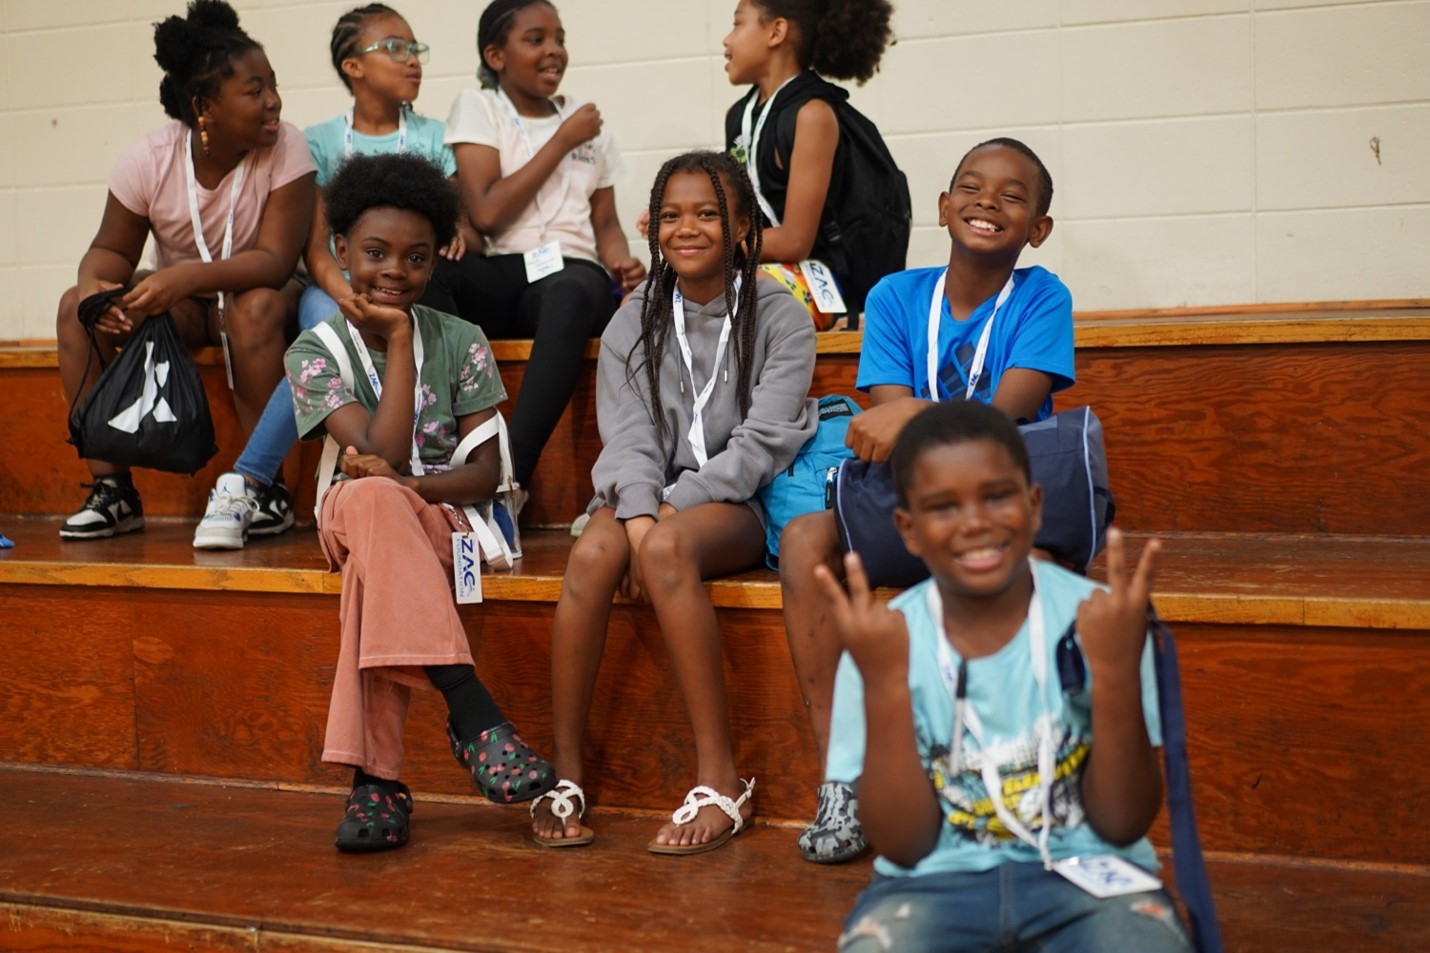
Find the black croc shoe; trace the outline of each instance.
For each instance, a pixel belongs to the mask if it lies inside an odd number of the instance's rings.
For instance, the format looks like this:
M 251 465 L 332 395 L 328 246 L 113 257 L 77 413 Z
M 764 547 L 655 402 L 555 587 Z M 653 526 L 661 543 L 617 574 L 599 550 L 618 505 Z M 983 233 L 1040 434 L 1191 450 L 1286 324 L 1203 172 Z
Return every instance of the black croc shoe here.
M 410 791 L 405 784 L 397 783 L 396 789 L 390 792 L 379 784 L 366 784 L 355 787 L 347 798 L 344 818 L 337 830 L 335 845 L 341 852 L 370 852 L 394 849 L 405 845 L 409 839 L 409 816 L 414 809 Z

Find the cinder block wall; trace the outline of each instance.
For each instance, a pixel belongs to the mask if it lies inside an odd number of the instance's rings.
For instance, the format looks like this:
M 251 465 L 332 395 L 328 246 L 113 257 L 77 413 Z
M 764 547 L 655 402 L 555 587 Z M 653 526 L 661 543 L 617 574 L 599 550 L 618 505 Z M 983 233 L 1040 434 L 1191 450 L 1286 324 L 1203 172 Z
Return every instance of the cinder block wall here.
M 962 151 L 981 138 L 1007 133 L 1024 139 L 1044 156 L 1056 179 L 1055 235 L 1029 258 L 1062 274 L 1083 309 L 1427 296 L 1430 282 L 1430 0 L 896 0 L 898 44 L 886 55 L 881 74 L 854 94 L 854 102 L 879 124 L 912 183 L 916 224 L 909 263 L 936 264 L 946 252 L 934 205 Z M 127 143 L 161 122 L 150 23 L 183 7 L 179 0 L 0 0 L 0 115 L 7 133 L 0 163 L 0 339 L 53 336 L 53 308 L 97 226 L 108 168 Z M 720 47 L 734 10 L 734 0 L 567 0 L 560 4 L 573 61 L 563 89 L 598 104 L 626 153 L 628 171 L 617 192 L 624 220 L 632 222 L 657 165 L 674 150 L 721 144 L 722 113 L 740 93 L 725 82 Z M 303 126 L 345 110 L 348 99 L 326 59 L 331 25 L 353 2 L 238 1 L 244 25 L 265 44 L 281 80 L 285 119 Z M 443 118 L 456 91 L 474 81 L 477 2 L 409 0 L 396 3 L 433 51 L 418 109 Z

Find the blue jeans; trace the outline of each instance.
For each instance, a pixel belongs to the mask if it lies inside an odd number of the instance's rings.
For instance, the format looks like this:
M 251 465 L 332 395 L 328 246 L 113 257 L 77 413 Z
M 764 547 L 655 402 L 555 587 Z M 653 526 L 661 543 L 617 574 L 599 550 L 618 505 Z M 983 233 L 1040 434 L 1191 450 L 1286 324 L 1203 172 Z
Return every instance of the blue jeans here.
M 287 454 L 298 438 L 290 385 L 285 376 L 277 385 L 233 469 L 244 476 L 266 485 L 273 482 Z M 300 297 L 298 317 L 300 332 L 316 326 L 338 311 L 337 302 L 314 283 L 305 288 Z
M 1033 953 L 1184 953 L 1192 948 L 1165 890 L 1099 900 L 1037 863 L 1009 863 L 989 871 L 973 873 L 941 873 L 912 877 L 879 877 L 861 893 L 845 922 L 838 949 L 842 953 L 968 953 L 1022 951 Z

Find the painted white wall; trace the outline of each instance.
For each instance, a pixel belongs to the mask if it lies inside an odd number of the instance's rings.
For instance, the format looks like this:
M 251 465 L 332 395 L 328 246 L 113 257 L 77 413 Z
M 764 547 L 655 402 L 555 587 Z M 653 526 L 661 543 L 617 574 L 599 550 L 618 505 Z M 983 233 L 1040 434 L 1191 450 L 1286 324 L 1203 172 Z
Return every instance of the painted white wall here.
M 895 0 L 897 44 L 853 102 L 877 122 L 910 180 L 916 211 L 910 265 L 937 264 L 947 252 L 934 203 L 962 152 L 978 140 L 1002 133 L 1022 138 L 1041 154 L 1056 179 L 1055 232 L 1045 247 L 1024 257 L 1062 274 L 1080 310 L 1430 295 L 1430 0 Z M 152 22 L 183 7 L 181 0 L 0 0 L 0 122 L 8 134 L 0 155 L 0 279 L 9 292 L 0 303 L 0 339 L 53 337 L 53 309 L 99 223 L 107 171 L 126 144 L 165 120 L 155 98 L 159 73 L 152 59 Z M 723 112 L 739 93 L 725 82 L 720 51 L 735 0 L 565 0 L 560 4 L 573 59 L 564 89 L 598 104 L 627 156 L 627 176 L 616 190 L 624 221 L 632 222 L 657 165 L 674 150 L 720 146 Z M 345 110 L 348 99 L 326 58 L 331 25 L 354 2 L 237 1 L 244 26 L 267 47 L 285 98 L 284 118 L 302 126 Z M 394 2 L 434 50 L 418 109 L 441 118 L 458 90 L 474 81 L 477 3 L 448 0 Z

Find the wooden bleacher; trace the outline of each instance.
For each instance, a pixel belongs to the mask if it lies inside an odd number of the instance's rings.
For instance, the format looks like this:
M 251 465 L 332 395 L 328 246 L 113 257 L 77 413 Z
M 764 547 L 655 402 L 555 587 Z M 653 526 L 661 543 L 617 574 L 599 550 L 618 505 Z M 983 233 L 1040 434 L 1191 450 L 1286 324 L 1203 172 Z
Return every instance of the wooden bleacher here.
M 615 949 L 831 949 L 841 916 L 868 876 L 867 862 L 830 870 L 799 861 L 793 834 L 812 811 L 817 772 L 779 618 L 775 575 L 760 570 L 710 584 L 725 630 L 738 763 L 757 778 L 760 826 L 714 854 L 681 860 L 648 857 L 642 846 L 694 777 L 688 726 L 649 610 L 616 608 L 588 748 L 597 845 L 584 851 L 544 851 L 525 838 L 524 812 L 479 804 L 440 738 L 441 702 L 419 694 L 408 734 L 409 781 L 418 800 L 411 848 L 381 857 L 343 858 L 329 848 L 345 777 L 317 760 L 335 646 L 338 578 L 325 573 L 310 527 L 230 553 L 195 553 L 188 541 L 209 486 L 237 449 L 232 414 L 211 356 L 204 369 L 225 454 L 197 478 L 140 476 L 150 528 L 106 543 L 60 543 L 57 522 L 82 499 L 83 469 L 64 442 L 64 410 L 51 346 L 0 348 L 6 455 L 0 462 L 0 529 L 18 544 L 0 555 L 0 799 L 16 811 L 0 854 L 0 949 Z M 1078 316 L 1079 384 L 1059 404 L 1091 403 L 1104 419 L 1120 520 L 1138 546 L 1154 531 L 1168 540 L 1156 587 L 1158 607 L 1180 638 L 1199 817 L 1230 950 L 1418 950 L 1430 947 L 1430 836 L 1415 795 L 1430 779 L 1430 507 L 1424 492 L 1428 451 L 1416 423 L 1430 418 L 1430 393 L 1419 382 L 1430 355 L 1430 302 L 1396 302 L 1347 306 Z M 549 742 L 549 625 L 570 537 L 534 532 L 516 574 L 485 576 L 486 605 L 462 610 L 485 679 L 531 741 Z M 543 462 L 532 508 L 537 523 L 563 523 L 582 508 L 596 443 L 589 373 Z M 815 392 L 852 392 L 858 334 L 824 334 Z M 500 344 L 497 356 L 512 391 L 522 372 L 520 344 Z M 312 458 L 288 461 L 291 484 L 307 488 Z M 397 917 L 359 914 L 380 889 Z M 1153 841 L 1168 845 L 1164 818 Z

